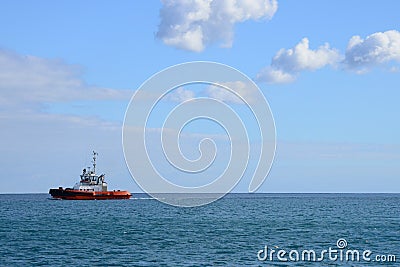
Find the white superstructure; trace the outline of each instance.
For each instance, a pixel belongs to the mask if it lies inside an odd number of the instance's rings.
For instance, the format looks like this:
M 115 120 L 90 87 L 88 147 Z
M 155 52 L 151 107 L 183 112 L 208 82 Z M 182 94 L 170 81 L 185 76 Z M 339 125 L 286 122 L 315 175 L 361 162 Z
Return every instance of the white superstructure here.
M 99 154 L 94 151 L 93 152 L 93 171 L 92 169 L 91 171 L 89 166 L 87 171 L 85 168 L 80 176 L 81 177 L 80 182 L 76 183 L 73 188 L 74 190 L 87 191 L 94 191 L 98 192 L 103 191 L 107 191 L 107 184 L 104 180 L 105 178 L 105 174 L 98 175 L 95 173 L 96 167 L 96 156 Z

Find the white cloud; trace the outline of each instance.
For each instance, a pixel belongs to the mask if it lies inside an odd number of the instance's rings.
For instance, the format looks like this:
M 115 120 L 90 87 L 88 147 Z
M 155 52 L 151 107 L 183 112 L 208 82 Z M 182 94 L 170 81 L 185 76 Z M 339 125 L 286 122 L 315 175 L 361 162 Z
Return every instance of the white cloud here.
M 221 85 L 229 88 L 235 92 L 234 93 L 224 88 L 219 86 L 211 85 L 205 90 L 207 96 L 224 102 L 238 104 L 244 104 L 244 99 L 248 103 L 254 103 L 257 101 L 256 88 L 255 86 L 252 86 L 241 81 L 235 81 L 231 82 L 220 82 Z M 235 95 L 238 94 L 239 96 Z
M 400 62 L 400 32 L 395 30 L 392 30 L 384 32 L 377 32 L 370 35 L 363 39 L 359 36 L 353 36 L 349 41 L 348 46 L 347 44 L 345 63 L 348 68 L 357 70 L 361 73 L 368 69 L 391 61 Z
M 82 72 L 79 66 L 68 64 L 60 60 L 54 59 L 48 59 L 32 56 L 25 56 L 0 49 L 0 103 L 3 109 L 5 108 L 18 107 L 19 109 L 37 107 L 44 103 L 63 102 L 77 100 L 127 100 L 132 96 L 132 91 L 128 90 L 120 90 L 105 88 L 101 88 L 89 85 L 82 79 Z
M 335 49 L 330 48 L 329 44 L 327 43 L 315 50 L 309 49 L 309 41 L 307 38 L 303 38 L 294 48 L 288 49 L 283 49 L 279 50 L 272 60 L 271 65 L 265 68 L 258 73 L 257 78 L 260 81 L 272 83 L 285 83 L 294 81 L 299 72 L 306 70 L 313 71 L 324 67 L 328 65 L 335 65 L 339 63 L 341 59 L 340 53 Z
M 315 50 L 309 49 L 309 41 L 307 38 L 303 38 L 294 48 L 286 50 L 282 49 L 276 54 L 272 61 L 271 66 L 277 69 L 281 69 L 287 72 L 297 72 L 305 70 L 315 70 L 323 67 L 327 65 L 332 65 L 337 63 L 340 59 L 339 52 L 335 49 L 331 49 L 327 43 Z
M 188 89 L 184 87 L 180 87 L 172 91 L 166 95 L 165 100 L 170 101 L 176 102 L 180 103 L 198 97 L 207 97 L 222 101 L 227 103 L 240 104 L 245 104 L 245 100 L 248 103 L 255 103 L 258 101 L 257 88 L 255 85 L 249 84 L 242 81 L 234 81 L 230 82 L 218 82 L 222 86 L 212 85 L 208 85 L 199 92 L 197 90 L 198 96 L 195 91 Z M 225 87 L 230 89 L 223 88 Z M 231 89 L 232 91 L 228 90 Z
M 256 75 L 256 80 L 271 83 L 289 83 L 295 81 L 297 75 L 289 73 L 279 69 L 275 69 L 270 66 L 268 66 L 264 68 Z
M 359 36 L 354 36 L 350 39 L 344 56 L 340 54 L 338 50 L 331 48 L 328 43 L 315 50 L 309 49 L 309 40 L 305 37 L 293 49 L 283 49 L 279 50 L 272 60 L 270 65 L 261 70 L 256 77 L 257 81 L 272 83 L 286 83 L 293 82 L 301 71 L 313 71 L 324 67 L 328 65 L 334 66 L 339 65 L 346 69 L 354 71 L 358 74 L 363 74 L 369 71 L 371 68 L 384 65 L 387 66 L 388 72 L 398 72 L 399 68 L 398 66 L 385 65 L 389 63 L 400 63 L 400 32 L 395 30 L 374 33 L 363 39 Z
M 180 87 L 168 94 L 166 98 L 171 101 L 176 102 L 183 102 L 194 98 L 195 97 L 195 93 L 193 91 L 185 89 L 186 88 Z
M 165 44 L 182 49 L 198 52 L 202 51 L 208 44 L 220 42 L 222 47 L 231 47 L 233 39 L 233 30 L 235 23 L 242 22 L 248 20 L 271 19 L 277 10 L 278 5 L 276 0 L 244 0 L 240 1 L 228 0 L 164 0 L 162 8 L 160 12 L 161 21 L 158 30 L 157 35 Z

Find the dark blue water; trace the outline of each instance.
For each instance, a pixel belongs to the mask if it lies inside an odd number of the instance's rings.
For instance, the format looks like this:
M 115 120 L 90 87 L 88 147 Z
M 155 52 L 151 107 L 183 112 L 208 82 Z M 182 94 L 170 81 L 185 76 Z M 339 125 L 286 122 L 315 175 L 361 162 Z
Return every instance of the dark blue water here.
M 207 206 L 192 208 L 182 208 L 172 207 L 138 194 L 132 200 L 86 201 L 65 201 L 49 200 L 47 194 L 29 194 L 25 195 L 0 195 L 0 266 L 203 266 L 338 266 L 400 266 L 400 194 L 232 194 Z M 345 238 L 348 244 L 346 249 L 371 250 L 370 261 L 335 261 L 324 258 L 324 262 L 281 262 L 275 257 L 260 262 L 256 254 L 266 246 L 270 249 L 290 251 L 315 250 L 318 254 L 322 249 L 337 248 L 336 241 L 340 238 Z M 396 255 L 396 262 L 376 262 L 375 255 Z

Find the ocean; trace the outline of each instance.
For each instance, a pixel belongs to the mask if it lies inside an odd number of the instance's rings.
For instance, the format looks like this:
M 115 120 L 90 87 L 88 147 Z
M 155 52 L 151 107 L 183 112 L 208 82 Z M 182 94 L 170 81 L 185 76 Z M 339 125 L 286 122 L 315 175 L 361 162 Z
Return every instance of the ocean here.
M 81 201 L 51 200 L 49 194 L 2 194 L 0 198 L 0 266 L 310 266 L 400 266 L 400 194 L 230 194 L 221 199 L 206 206 L 189 208 L 172 207 L 150 198 L 144 194 L 134 194 L 133 199 L 127 200 Z

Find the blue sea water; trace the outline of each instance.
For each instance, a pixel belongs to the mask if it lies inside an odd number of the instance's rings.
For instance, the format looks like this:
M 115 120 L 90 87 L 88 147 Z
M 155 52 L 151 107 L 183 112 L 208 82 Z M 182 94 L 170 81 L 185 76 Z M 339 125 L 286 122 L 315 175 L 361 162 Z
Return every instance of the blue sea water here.
M 132 200 L 76 201 L 50 200 L 48 194 L 18 194 L 14 195 L 0 195 L 0 266 L 309 266 L 400 266 L 400 194 L 231 194 L 209 205 L 192 208 L 181 208 L 169 206 L 142 194 L 136 194 Z M 278 260 L 276 255 L 261 261 L 258 256 L 262 258 L 266 245 L 268 250 L 285 250 L 287 260 L 289 251 L 315 250 L 318 257 L 322 250 L 331 248 L 339 250 L 336 243 L 342 237 L 348 242 L 345 250 L 371 250 L 370 261 L 361 261 L 330 260 L 326 255 L 323 262 L 301 261 L 291 261 L 285 262 Z M 376 255 L 383 256 L 394 255 L 396 262 L 376 262 Z

